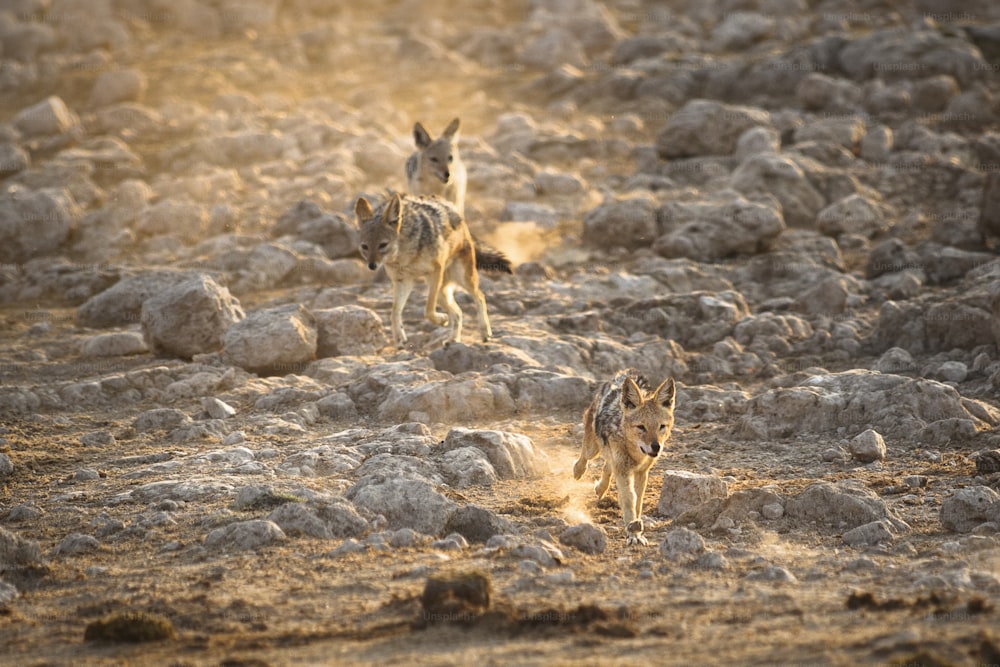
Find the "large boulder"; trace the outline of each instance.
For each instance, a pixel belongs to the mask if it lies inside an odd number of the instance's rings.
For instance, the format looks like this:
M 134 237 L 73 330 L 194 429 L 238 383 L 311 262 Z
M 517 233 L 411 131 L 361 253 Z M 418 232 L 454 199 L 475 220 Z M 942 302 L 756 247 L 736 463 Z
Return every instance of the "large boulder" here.
M 312 310 L 318 328 L 317 356 L 321 358 L 345 355 L 368 355 L 375 354 L 387 344 L 384 325 L 378 314 L 371 310 L 357 305 L 350 305 L 328 309 Z
M 647 247 L 652 244 L 657 235 L 657 220 L 654 200 L 646 197 L 633 197 L 628 199 L 602 203 L 585 214 L 583 222 L 583 240 L 590 245 L 600 248 L 625 247 L 630 248 Z
M 775 154 L 761 153 L 749 157 L 740 164 L 732 174 L 730 181 L 732 188 L 747 195 L 773 195 L 781 204 L 784 221 L 791 226 L 812 228 L 815 223 L 817 215 L 824 205 L 825 201 L 823 196 L 812 184 L 801 167 L 791 158 Z
M 357 228 L 344 215 L 324 212 L 316 203 L 308 200 L 302 200 L 281 215 L 272 230 L 272 235 L 276 237 L 289 235 L 313 243 L 322 247 L 327 256 L 333 259 L 357 255 L 359 240 Z
M 437 535 L 441 533 L 458 505 L 434 489 L 432 485 L 424 481 L 404 478 L 380 478 L 364 477 L 348 490 L 346 495 L 362 513 L 373 515 L 381 515 L 387 520 L 387 528 L 394 530 L 408 528 L 430 535 Z
M 671 159 L 707 155 L 731 155 L 735 149 L 739 138 L 746 130 L 758 125 L 771 126 L 771 115 L 765 110 L 748 107 L 727 105 L 713 100 L 696 99 L 690 101 L 669 118 L 657 137 L 656 146 L 659 156 L 665 159 Z
M 940 421 L 949 423 L 954 420 L 968 424 L 972 431 L 988 429 L 1000 422 L 1000 412 L 984 403 L 963 398 L 955 388 L 935 381 L 862 370 L 854 370 L 838 373 L 813 375 L 791 386 L 770 389 L 750 398 L 741 428 L 748 435 L 765 439 L 789 437 L 813 433 L 842 433 L 845 437 L 870 427 L 900 443 L 913 442 L 926 427 Z
M 0 527 L 0 571 L 8 572 L 20 568 L 40 565 L 42 559 L 40 546 L 37 541 L 25 538 L 5 528 Z
M 865 123 L 860 117 L 838 117 L 823 118 L 806 124 L 796 129 L 794 135 L 796 145 L 806 142 L 822 142 L 840 145 L 852 152 L 859 150 L 861 141 L 865 135 Z
M 425 423 L 466 423 L 512 415 L 516 408 L 509 390 L 505 385 L 489 382 L 481 378 L 468 378 L 434 381 L 415 386 L 392 386 L 378 410 L 380 419 L 396 421 L 419 421 Z
M 288 535 L 307 535 L 325 539 L 333 537 L 358 537 L 368 530 L 368 522 L 358 514 L 353 505 L 341 499 L 332 501 L 316 501 L 308 503 L 292 502 L 283 503 L 268 515 L 267 519 L 275 523 Z
M 79 119 L 75 113 L 68 108 L 63 100 L 57 96 L 51 96 L 18 112 L 13 119 L 13 125 L 25 136 L 29 137 L 41 135 L 57 135 L 68 131 L 79 123 Z
M 245 315 L 237 299 L 231 296 L 227 288 L 221 286 L 208 276 L 202 275 L 188 281 L 174 286 L 147 299 L 142 305 L 140 319 L 144 338 L 154 353 L 189 359 L 196 354 L 212 352 L 221 349 L 223 335 L 231 325 L 243 319 Z
M 722 51 L 739 51 L 747 49 L 756 43 L 772 36 L 776 29 L 777 22 L 775 16 L 753 11 L 734 11 L 725 14 L 723 20 L 718 23 L 712 31 L 710 43 L 715 50 Z
M 309 311 L 299 304 L 292 304 L 253 312 L 244 319 L 230 326 L 223 336 L 223 358 L 225 362 L 253 372 L 269 375 L 282 375 L 292 373 L 300 373 L 309 362 L 315 359 L 317 346 L 317 332 L 315 319 Z
M 34 19 L 32 7 L 17 3 L 5 3 L 4 8 L 9 18 L 0 22 L 0 40 L 3 44 L 3 58 L 8 61 L 14 60 L 25 64 L 36 63 L 39 54 L 52 50 L 59 42 L 56 31 L 49 23 L 27 19 Z M 10 20 L 17 15 L 21 21 Z M 5 67 L 9 67 L 14 63 L 8 63 Z
M 527 41 L 520 53 L 520 61 L 528 67 L 549 71 L 556 69 L 563 64 L 567 64 L 579 67 L 587 63 L 586 55 L 580 43 L 572 33 L 562 28 L 556 28 L 549 30 Z
M 740 292 L 727 290 L 715 292 L 695 292 L 667 295 L 655 298 L 630 301 L 616 307 L 603 310 L 601 315 L 608 323 L 621 327 L 630 333 L 641 331 L 674 341 L 686 347 L 698 347 L 713 344 L 731 335 L 735 326 L 750 314 L 749 307 Z
M 140 70 L 128 68 L 112 70 L 101 73 L 96 80 L 90 94 L 89 103 L 90 108 L 103 107 L 122 102 L 135 101 L 139 100 L 145 91 L 148 85 L 145 75 Z
M 893 347 L 900 347 L 913 354 L 921 354 L 927 352 L 946 352 L 956 348 L 971 350 L 983 345 L 990 345 L 996 343 L 995 326 L 995 315 L 991 312 L 989 302 L 981 295 L 971 290 L 962 296 L 971 302 L 954 299 L 936 302 L 931 299 L 915 299 L 900 302 L 888 301 L 881 306 L 871 340 L 877 352 L 881 352 Z
M 896 528 L 904 529 L 908 527 L 891 512 L 884 501 L 874 492 L 855 480 L 845 480 L 834 484 L 826 482 L 814 482 L 801 492 L 787 500 L 785 504 L 785 513 L 790 519 L 841 529 L 850 529 L 887 518 Z
M 724 528 L 746 523 L 756 520 L 779 518 L 784 513 L 782 497 L 772 491 L 761 488 L 750 488 L 739 490 L 725 497 L 716 496 L 685 511 L 674 519 L 674 525 L 692 525 L 699 528 Z
M 56 252 L 69 238 L 76 225 L 79 212 L 73 199 L 67 190 L 47 188 L 28 192 L 15 190 L 0 196 L 0 262 L 23 262 L 32 258 Z
M 27 151 L 12 142 L 0 143 L 0 178 L 4 178 L 24 170 L 31 164 L 30 156 Z
M 739 197 L 731 201 L 719 203 L 713 202 L 668 202 L 659 209 L 658 216 L 661 228 L 665 233 L 654 243 L 654 250 L 666 258 L 686 257 L 694 260 L 709 262 L 741 254 L 753 254 L 767 250 L 775 239 L 785 228 L 781 213 L 774 208 Z
M 122 326 L 140 322 L 142 305 L 149 298 L 162 293 L 175 286 L 198 277 L 198 273 L 167 270 L 159 270 L 146 272 L 122 279 L 107 289 L 95 295 L 79 306 L 76 313 L 76 321 L 79 326 L 99 328 Z
M 477 449 L 483 452 L 496 472 L 499 479 L 504 480 L 538 477 L 548 472 L 548 456 L 525 435 L 501 431 L 468 429 L 459 427 L 450 430 L 441 446 L 443 452 L 467 448 Z
M 975 486 L 956 490 L 954 494 L 944 500 L 941 505 L 940 516 L 943 527 L 948 530 L 965 533 L 970 532 L 981 524 L 988 522 L 995 522 L 1000 524 L 1000 495 L 991 488 L 984 486 Z
M 445 479 L 453 488 L 460 489 L 476 486 L 490 486 L 498 480 L 498 476 L 486 453 L 476 447 L 460 447 L 443 453 L 440 457 L 440 470 Z
M 660 496 L 657 507 L 659 514 L 669 517 L 676 518 L 686 511 L 694 508 L 714 498 L 725 498 L 728 494 L 728 486 L 726 482 L 717 476 L 678 470 L 669 470 L 664 472 Z
M 910 269 L 923 269 L 919 256 L 908 248 L 900 239 L 890 238 L 876 245 L 869 254 L 865 269 L 865 277 L 870 280 L 885 274 L 899 272 Z
M 838 59 L 841 68 L 851 77 L 858 81 L 879 78 L 884 80 L 921 79 L 934 75 L 950 75 L 964 88 L 976 80 L 984 77 L 993 69 L 976 46 L 967 40 L 936 29 L 894 29 L 876 31 L 848 43 L 840 51 Z
M 856 234 L 871 237 L 888 229 L 889 223 L 882 211 L 874 204 L 858 194 L 853 194 L 834 202 L 819 212 L 816 220 L 818 229 L 821 233 L 832 236 L 837 236 L 843 234 Z
M 534 411 L 546 413 L 555 410 L 571 410 L 577 413 L 585 408 L 593 392 L 592 382 L 582 377 L 529 368 L 517 372 L 511 388 L 518 410 L 527 413 Z
M 436 369 L 457 375 L 462 373 L 471 372 L 482 373 L 499 364 L 507 364 L 516 369 L 521 369 L 527 367 L 538 367 L 539 363 L 527 353 L 515 348 L 474 345 L 468 345 L 458 342 L 436 349 L 428 355 Z
M 206 548 L 221 551 L 242 551 L 253 550 L 266 546 L 286 541 L 287 537 L 278 525 L 271 521 L 258 519 L 233 523 L 213 530 L 206 536 L 204 544 Z
M 82 358 L 95 358 L 124 356 L 148 352 L 149 348 L 140 333 L 130 331 L 101 334 L 88 339 L 81 344 L 80 351 Z
M 135 226 L 135 230 L 139 236 L 149 236 L 168 235 L 179 239 L 186 243 L 192 243 L 204 237 L 209 228 L 210 216 L 206 207 L 199 203 L 183 198 L 170 198 L 161 200 L 146 206 L 139 214 Z

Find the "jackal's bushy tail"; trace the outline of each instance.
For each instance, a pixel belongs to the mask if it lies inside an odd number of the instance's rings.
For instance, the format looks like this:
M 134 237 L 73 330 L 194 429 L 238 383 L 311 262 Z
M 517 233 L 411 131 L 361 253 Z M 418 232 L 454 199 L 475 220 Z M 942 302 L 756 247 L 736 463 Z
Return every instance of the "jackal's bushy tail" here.
M 476 263 L 477 270 L 488 272 L 513 274 L 513 272 L 510 259 L 501 252 L 493 248 L 478 241 L 474 241 L 475 245 Z

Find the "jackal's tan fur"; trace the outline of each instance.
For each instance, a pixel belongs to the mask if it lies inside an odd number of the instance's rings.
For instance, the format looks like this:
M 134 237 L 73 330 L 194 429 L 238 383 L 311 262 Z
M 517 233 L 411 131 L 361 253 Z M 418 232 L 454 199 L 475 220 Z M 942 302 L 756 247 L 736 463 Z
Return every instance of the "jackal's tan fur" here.
M 458 139 L 460 119 L 455 117 L 436 141 L 419 122 L 414 125 L 414 137 L 417 150 L 408 159 L 406 163 L 407 186 L 410 193 L 416 195 L 439 196 L 453 203 L 461 214 L 465 215 L 465 198 L 467 183 L 467 172 L 459 152 Z
M 387 203 L 376 212 L 365 197 L 358 198 L 355 209 L 360 235 L 360 251 L 370 269 L 375 271 L 383 264 L 394 286 L 394 299 L 391 317 L 391 326 L 394 343 L 401 347 L 407 339 L 402 327 L 402 310 L 417 281 L 425 278 L 429 286 L 425 315 L 428 320 L 439 325 L 451 324 L 451 341 L 460 341 L 462 330 L 462 312 L 454 298 L 454 290 L 460 286 L 472 296 L 476 306 L 481 337 L 486 342 L 492 335 L 485 298 L 479 286 L 479 269 L 510 272 L 510 261 L 499 252 L 487 251 L 477 254 L 474 242 L 462 216 L 455 206 L 440 198 L 393 194 Z M 443 298 L 448 315 L 437 312 L 436 307 L 439 295 Z
M 675 384 L 672 378 L 665 379 L 655 390 L 650 391 L 648 381 L 634 369 L 625 369 L 601 386 L 590 405 L 584 413 L 584 435 L 580 456 L 574 466 L 574 477 L 579 480 L 586 471 L 588 461 L 600 454 L 604 460 L 603 475 L 594 488 L 599 500 L 605 496 L 614 475 L 627 537 L 627 545 L 648 544 L 643 534 L 642 505 L 649 471 L 670 436 L 674 424 Z

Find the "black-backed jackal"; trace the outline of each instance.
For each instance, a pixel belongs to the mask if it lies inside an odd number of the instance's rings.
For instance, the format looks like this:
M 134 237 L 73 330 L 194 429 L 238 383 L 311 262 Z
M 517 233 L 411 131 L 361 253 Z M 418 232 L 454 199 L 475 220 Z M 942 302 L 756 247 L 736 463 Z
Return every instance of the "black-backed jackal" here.
M 414 125 L 414 137 L 417 150 L 406 161 L 406 173 L 409 192 L 414 195 L 439 196 L 453 203 L 461 215 L 465 215 L 464 203 L 467 184 L 467 172 L 460 155 L 457 139 L 461 120 L 454 118 L 439 138 L 434 140 L 419 121 Z
M 648 544 L 643 534 L 642 505 L 649 471 L 670 436 L 674 424 L 675 384 L 673 378 L 668 378 L 651 392 L 649 382 L 636 370 L 627 369 L 620 372 L 611 380 L 602 384 L 589 407 L 584 412 L 584 434 L 580 456 L 574 466 L 574 477 L 579 480 L 586 471 L 588 461 L 600 454 L 604 460 L 603 475 L 594 487 L 598 500 L 604 497 L 614 475 L 627 536 L 627 545 Z
M 454 205 L 437 197 L 418 197 L 396 193 L 376 211 L 363 196 L 356 201 L 355 212 L 360 232 L 360 251 L 370 270 L 376 270 L 383 264 L 393 284 L 394 296 L 391 318 L 393 341 L 399 347 L 408 340 L 402 328 L 402 311 L 417 281 L 427 279 L 428 293 L 425 315 L 428 320 L 439 325 L 451 324 L 451 340 L 459 343 L 462 331 L 462 312 L 454 298 L 454 290 L 460 286 L 471 295 L 476 305 L 480 333 L 484 342 L 489 340 L 492 334 L 484 296 L 479 285 L 479 270 L 511 273 L 510 261 L 501 253 L 484 249 L 478 252 L 465 221 Z M 439 295 L 443 298 L 447 315 L 437 312 L 436 307 Z

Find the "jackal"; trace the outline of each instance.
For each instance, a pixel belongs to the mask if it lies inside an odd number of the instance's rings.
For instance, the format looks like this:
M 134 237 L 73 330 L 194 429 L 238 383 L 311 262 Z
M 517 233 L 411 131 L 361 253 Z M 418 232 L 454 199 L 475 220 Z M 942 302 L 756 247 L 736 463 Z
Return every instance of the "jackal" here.
M 485 298 L 479 286 L 479 270 L 511 273 L 510 261 L 500 252 L 489 250 L 477 251 L 472 237 L 461 215 L 454 205 L 438 197 L 419 197 L 395 193 L 377 212 L 363 196 L 356 201 L 355 212 L 360 232 L 360 252 L 371 270 L 377 270 L 382 263 L 393 283 L 394 297 L 391 318 L 393 340 L 398 348 L 408 340 L 402 328 L 402 310 L 417 280 L 426 278 L 429 287 L 425 315 L 428 320 L 439 325 L 451 324 L 451 341 L 460 342 L 462 330 L 462 312 L 454 298 L 455 287 L 461 287 L 471 295 L 476 305 L 480 333 L 484 342 L 492 337 Z M 436 307 L 439 293 L 443 298 L 448 315 L 437 312 Z
M 592 402 L 584 413 L 584 434 L 580 456 L 574 466 L 574 477 L 579 480 L 586 471 L 588 461 L 600 454 L 604 460 L 603 476 L 594 486 L 598 501 L 605 496 L 614 475 L 627 536 L 627 545 L 648 544 L 643 534 L 642 505 L 649 471 L 670 436 L 674 424 L 675 384 L 673 378 L 667 378 L 654 391 L 649 391 L 649 382 L 635 369 L 627 369 L 620 372 L 611 380 L 602 384 Z
M 421 123 L 417 122 L 414 127 L 414 138 L 418 150 L 409 157 L 406 163 L 406 173 L 409 192 L 415 195 L 440 196 L 454 204 L 464 218 L 464 204 L 467 182 L 466 169 L 460 157 L 457 139 L 461 121 L 455 117 L 437 140 L 433 140 Z

